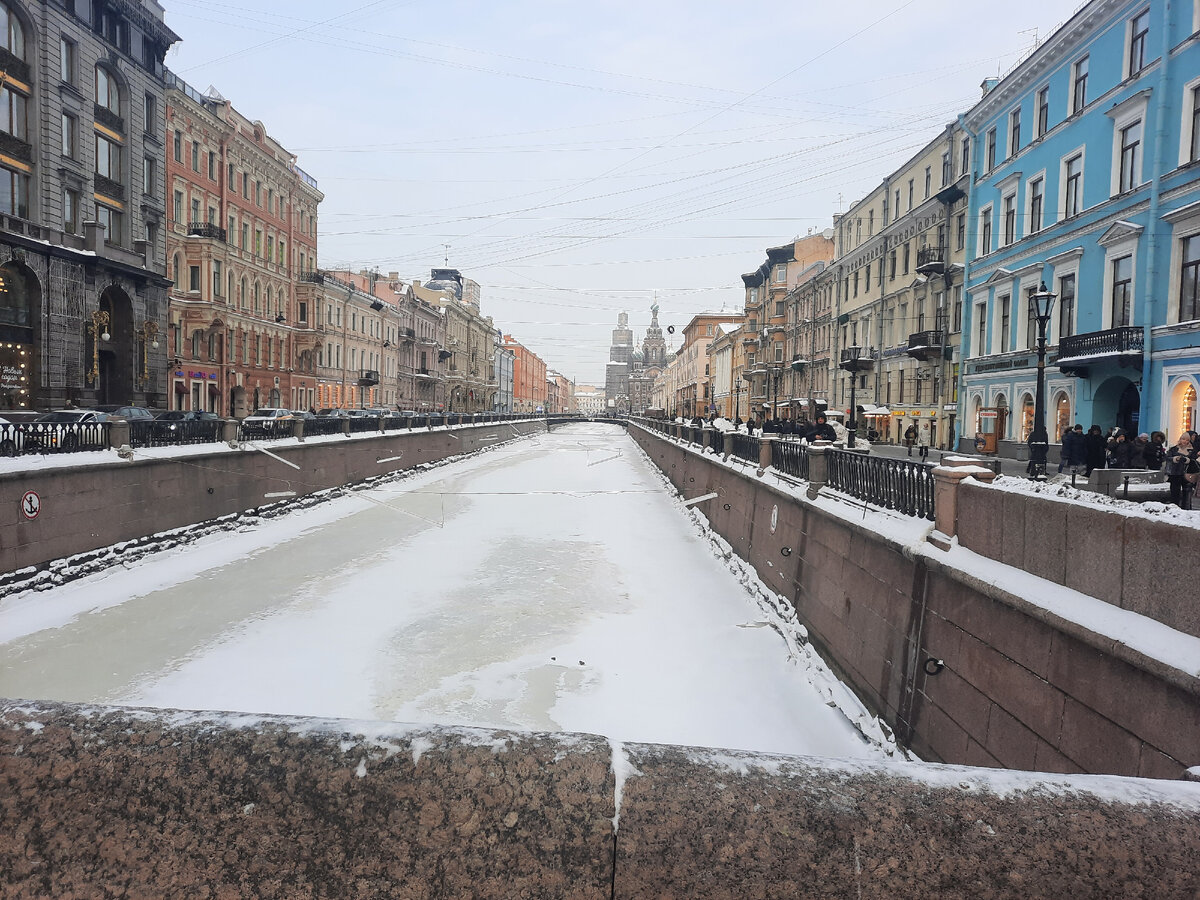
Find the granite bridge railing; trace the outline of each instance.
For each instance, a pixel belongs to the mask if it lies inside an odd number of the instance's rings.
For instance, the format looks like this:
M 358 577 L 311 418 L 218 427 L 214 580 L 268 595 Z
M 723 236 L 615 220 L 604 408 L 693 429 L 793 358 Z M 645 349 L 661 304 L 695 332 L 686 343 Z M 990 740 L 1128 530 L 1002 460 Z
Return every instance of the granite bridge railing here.
M 912 763 L 874 763 L 617 742 L 590 735 L 520 733 L 376 723 L 0 701 L 0 896 L 10 898 L 91 897 L 422 898 L 577 898 L 581 900 L 798 897 L 1153 898 L 1191 900 L 1200 892 L 1200 783 L 1097 776 L 1047 776 Z

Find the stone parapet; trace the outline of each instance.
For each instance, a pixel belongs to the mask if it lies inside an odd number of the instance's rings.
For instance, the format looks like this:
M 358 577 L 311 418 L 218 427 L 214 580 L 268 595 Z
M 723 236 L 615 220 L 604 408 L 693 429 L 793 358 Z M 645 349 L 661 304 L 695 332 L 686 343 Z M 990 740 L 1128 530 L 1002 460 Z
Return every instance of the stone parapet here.
M 0 703 L 0 895 L 10 898 L 117 896 L 143 897 L 570 898 L 577 900 L 696 898 L 968 896 L 1020 900 L 1032 896 L 1194 898 L 1200 889 L 1200 784 L 1133 779 L 1042 776 L 920 764 L 878 764 L 644 744 L 617 744 L 595 736 L 9 702 Z

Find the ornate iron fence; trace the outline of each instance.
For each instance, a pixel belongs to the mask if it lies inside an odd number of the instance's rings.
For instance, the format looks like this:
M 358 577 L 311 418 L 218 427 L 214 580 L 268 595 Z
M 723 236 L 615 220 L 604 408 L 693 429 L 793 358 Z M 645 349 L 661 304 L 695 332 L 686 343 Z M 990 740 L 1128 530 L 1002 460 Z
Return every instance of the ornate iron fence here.
M 221 439 L 223 421 L 211 419 L 209 420 L 133 420 L 129 421 L 130 431 L 130 446 L 134 448 L 209 443 L 217 442 Z
M 932 520 L 934 516 L 934 483 L 931 464 L 873 456 L 848 451 L 826 450 L 829 486 L 875 505 L 910 515 Z
M 105 450 L 110 448 L 109 432 L 111 425 L 107 422 L 68 423 L 54 422 L 23 422 L 23 423 L 0 426 L 0 455 L 9 456 L 32 453 L 68 452 Z
M 772 466 L 780 471 L 798 478 L 806 480 L 809 478 L 809 460 L 806 448 L 797 442 L 789 441 L 775 441 L 772 445 Z
M 760 461 L 760 450 L 761 442 L 759 438 L 738 432 L 733 434 L 733 446 L 732 455 L 756 464 Z
M 338 434 L 342 433 L 342 417 L 316 417 L 318 418 L 306 419 L 304 424 L 306 436 L 313 436 L 334 434 Z
M 358 416 L 349 418 L 349 429 L 351 433 L 357 433 L 376 432 L 380 431 L 380 418 L 373 416 Z
M 274 440 L 294 437 L 293 419 L 282 419 L 278 421 L 260 424 L 252 423 L 248 425 L 244 422 L 240 423 L 238 427 L 238 441 L 249 441 Z

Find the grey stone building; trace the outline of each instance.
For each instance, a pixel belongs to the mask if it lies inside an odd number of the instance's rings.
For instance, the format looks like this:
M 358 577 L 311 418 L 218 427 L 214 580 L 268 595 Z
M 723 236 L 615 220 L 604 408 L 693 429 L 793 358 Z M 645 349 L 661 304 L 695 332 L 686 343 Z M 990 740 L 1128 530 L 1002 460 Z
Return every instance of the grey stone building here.
M 0 408 L 48 408 L 66 404 L 129 403 L 164 406 L 165 396 L 167 287 L 164 238 L 164 55 L 178 37 L 164 24 L 162 7 L 154 0 L 0 0 L 0 264 Z

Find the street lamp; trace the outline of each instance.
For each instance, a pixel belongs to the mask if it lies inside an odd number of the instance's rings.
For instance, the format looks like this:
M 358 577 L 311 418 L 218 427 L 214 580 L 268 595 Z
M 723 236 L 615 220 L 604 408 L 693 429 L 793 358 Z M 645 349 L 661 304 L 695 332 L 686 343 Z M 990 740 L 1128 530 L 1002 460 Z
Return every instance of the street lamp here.
M 1037 320 L 1038 332 L 1037 352 L 1038 356 L 1034 419 L 1034 427 L 1028 439 L 1030 454 L 1028 472 L 1032 480 L 1045 481 L 1047 464 L 1048 436 L 1045 421 L 1045 375 L 1046 331 L 1056 295 L 1048 290 L 1044 282 L 1038 287 L 1030 287 L 1028 291 L 1029 315 Z
M 775 423 L 774 427 L 778 430 L 779 419 L 778 408 L 778 386 L 783 374 L 783 364 L 775 364 L 770 367 L 772 378 L 773 399 L 772 404 L 772 418 Z
M 848 426 L 848 446 L 852 449 L 856 446 L 857 424 L 857 415 L 856 392 L 858 374 L 860 370 L 867 371 L 873 368 L 874 360 L 859 358 L 863 348 L 856 346 L 850 346 L 843 351 L 840 367 L 851 374 L 851 399 L 850 419 Z

